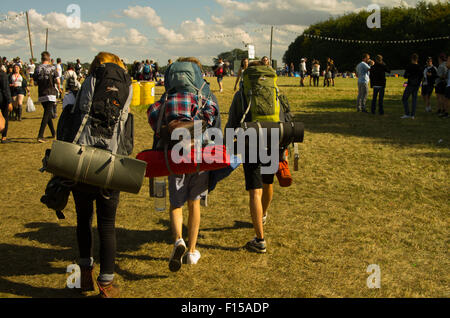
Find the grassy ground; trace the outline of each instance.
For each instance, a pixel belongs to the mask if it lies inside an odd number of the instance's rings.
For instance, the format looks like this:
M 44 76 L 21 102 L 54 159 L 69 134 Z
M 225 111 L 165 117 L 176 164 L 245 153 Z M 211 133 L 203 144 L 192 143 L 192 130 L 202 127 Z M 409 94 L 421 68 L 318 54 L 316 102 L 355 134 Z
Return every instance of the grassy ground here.
M 203 208 L 199 244 L 202 257 L 197 266 L 184 266 L 176 275 L 168 270 L 168 260 L 172 247 L 168 213 L 155 213 L 146 182 L 139 195 L 122 194 L 117 219 L 117 277 L 124 297 L 449 297 L 449 177 L 450 145 L 449 122 L 426 112 L 420 100 L 416 120 L 401 120 L 402 79 L 389 79 L 386 95 L 386 115 L 382 117 L 355 112 L 356 82 L 351 79 L 337 79 L 335 88 L 298 88 L 298 79 L 280 78 L 279 86 L 288 96 L 297 119 L 306 124 L 305 142 L 301 145 L 301 170 L 293 173 L 296 182 L 288 190 L 277 186 L 266 229 L 268 252 L 265 256 L 250 253 L 240 248 L 255 235 L 251 226 L 242 168 L 220 184 L 210 198 L 210 207 Z M 14 142 L 0 147 L 2 189 L 0 196 L 0 297 L 79 297 L 75 291 L 65 288 L 66 267 L 78 257 L 75 234 L 76 222 L 72 198 L 65 212 L 67 219 L 61 222 L 39 202 L 50 175 L 38 173 L 44 152 L 51 144 L 37 144 L 36 139 L 42 112 L 39 104 L 37 113 L 25 114 L 23 122 L 11 122 L 9 136 Z M 152 132 L 146 121 L 144 108 L 136 108 L 136 153 L 151 146 Z M 232 98 L 234 79 L 225 79 L 225 93 L 217 93 L 224 121 Z M 381 269 L 381 289 L 368 289 L 366 267 L 377 263 Z M 217 83 L 212 78 L 212 88 L 217 91 Z

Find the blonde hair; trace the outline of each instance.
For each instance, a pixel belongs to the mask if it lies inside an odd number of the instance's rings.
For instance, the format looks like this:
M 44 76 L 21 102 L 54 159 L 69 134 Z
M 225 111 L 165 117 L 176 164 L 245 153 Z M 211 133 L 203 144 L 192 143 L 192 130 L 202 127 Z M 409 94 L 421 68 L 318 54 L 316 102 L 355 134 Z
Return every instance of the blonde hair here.
M 197 64 L 200 68 L 202 71 L 202 65 L 198 59 L 194 57 L 182 57 L 178 58 L 177 62 L 189 62 Z
M 112 63 L 117 65 L 125 70 L 127 70 L 127 69 L 121 60 L 117 55 L 111 53 L 105 52 L 100 52 L 94 59 L 92 63 L 91 64 L 88 75 L 92 75 L 95 71 L 100 65 L 108 63 Z

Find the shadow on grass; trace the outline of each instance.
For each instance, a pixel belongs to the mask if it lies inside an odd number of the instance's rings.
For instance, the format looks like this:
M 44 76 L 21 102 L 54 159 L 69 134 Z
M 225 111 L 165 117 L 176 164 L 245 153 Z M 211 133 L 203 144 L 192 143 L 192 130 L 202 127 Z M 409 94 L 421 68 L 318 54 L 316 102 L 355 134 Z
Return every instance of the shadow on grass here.
M 76 241 L 76 228 L 72 226 L 61 226 L 55 223 L 45 223 L 30 223 L 24 226 L 33 230 L 23 233 L 17 233 L 15 237 L 50 245 L 57 247 L 49 249 L 31 246 L 25 246 L 6 244 L 0 244 L 0 292 L 9 293 L 20 296 L 39 297 L 78 297 L 77 292 L 73 296 L 73 291 L 65 289 L 65 281 L 61 281 L 61 289 L 39 288 L 21 283 L 14 283 L 4 278 L 8 277 L 59 274 L 65 273 L 65 269 L 51 267 L 51 263 L 57 261 L 64 261 L 68 264 L 77 262 L 78 254 L 78 247 Z M 126 253 L 140 250 L 141 246 L 150 242 L 157 242 L 171 244 L 170 232 L 166 230 L 155 230 L 147 231 L 129 230 L 121 228 L 116 228 L 117 246 L 117 258 L 124 258 L 161 261 L 167 262 L 169 258 L 160 258 L 148 256 L 136 256 Z M 151 275 L 140 275 L 123 269 L 116 263 L 116 272 L 126 279 L 134 281 L 138 280 L 167 278 L 169 276 Z M 97 231 L 94 231 L 94 241 L 99 243 Z M 94 256 L 98 261 L 98 243 Z
M 228 227 L 215 228 L 211 228 L 201 229 L 201 231 L 209 231 L 214 232 L 228 230 L 245 229 L 249 229 L 253 228 L 253 227 L 252 223 L 239 221 L 234 221 L 234 226 Z
M 385 113 L 383 116 L 376 114 L 357 112 L 354 106 L 355 100 L 340 100 L 330 105 L 323 102 L 309 103 L 300 111 L 294 112 L 295 120 L 305 123 L 306 137 L 308 131 L 316 133 L 327 133 L 346 136 L 351 136 L 371 138 L 379 140 L 382 143 L 403 145 L 407 146 L 416 145 L 426 145 L 441 148 L 449 148 L 449 136 L 448 121 L 439 118 L 434 114 L 426 113 L 418 106 L 416 114 L 416 119 L 399 119 L 403 114 L 403 106 L 401 106 L 401 97 L 385 99 Z M 337 111 L 336 108 L 348 108 L 348 111 Z M 444 139 L 444 142 L 439 142 L 440 139 Z M 368 102 L 369 110 L 370 112 L 370 102 Z
M 38 144 L 37 139 L 35 138 L 10 138 L 11 143 L 28 144 Z

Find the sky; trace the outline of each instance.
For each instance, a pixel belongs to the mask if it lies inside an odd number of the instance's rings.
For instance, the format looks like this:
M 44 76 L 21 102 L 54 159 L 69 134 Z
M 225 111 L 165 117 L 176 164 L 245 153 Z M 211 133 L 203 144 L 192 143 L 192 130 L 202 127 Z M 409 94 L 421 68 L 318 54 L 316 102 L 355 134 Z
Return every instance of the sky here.
M 245 44 L 253 44 L 256 49 L 256 55 L 261 57 L 270 53 L 270 34 L 271 26 L 275 27 L 273 46 L 273 57 L 281 65 L 283 55 L 290 43 L 310 25 L 327 19 L 332 16 L 336 16 L 366 8 L 371 4 L 377 4 L 381 6 L 414 5 L 419 1 L 413 0 L 150 0 L 146 1 L 104 0 L 37 1 L 33 0 L 3 1 L 0 10 L 0 56 L 14 57 L 18 56 L 25 60 L 31 57 L 25 16 L 1 22 L 6 18 L 28 10 L 32 37 L 34 56 L 39 58 L 39 53 L 45 49 L 46 28 L 50 29 L 48 49 L 54 58 L 60 57 L 65 61 L 73 61 L 80 57 L 82 62 L 91 62 L 98 52 L 105 51 L 117 54 L 128 63 L 138 60 L 151 59 L 158 61 L 160 65 L 166 65 L 168 59 L 175 59 L 181 56 L 196 56 L 203 64 L 211 65 L 214 57 L 223 52 L 238 48 L 245 50 Z M 71 3 L 80 7 L 80 28 L 71 28 L 73 11 L 66 11 Z

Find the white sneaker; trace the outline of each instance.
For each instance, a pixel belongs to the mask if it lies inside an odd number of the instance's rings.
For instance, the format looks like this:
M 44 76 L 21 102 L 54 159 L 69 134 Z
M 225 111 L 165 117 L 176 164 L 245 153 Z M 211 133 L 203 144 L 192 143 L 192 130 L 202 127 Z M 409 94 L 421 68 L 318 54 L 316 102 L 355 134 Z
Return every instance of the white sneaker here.
M 405 115 L 400 118 L 402 119 L 408 119 L 412 117 L 408 115 L 407 115 Z
M 265 216 L 263 216 L 262 221 L 263 225 L 266 225 L 267 219 L 267 215 Z
M 411 116 L 410 118 L 414 120 L 415 118 L 415 116 Z
M 198 261 L 201 257 L 200 251 L 196 250 L 192 253 L 188 252 L 185 256 L 185 264 L 192 265 L 194 265 L 198 263 Z
M 171 256 L 169 260 L 169 267 L 170 271 L 174 272 L 178 271 L 181 267 L 182 263 L 182 259 L 186 251 L 187 250 L 186 245 L 183 239 L 179 239 L 175 244 Z

